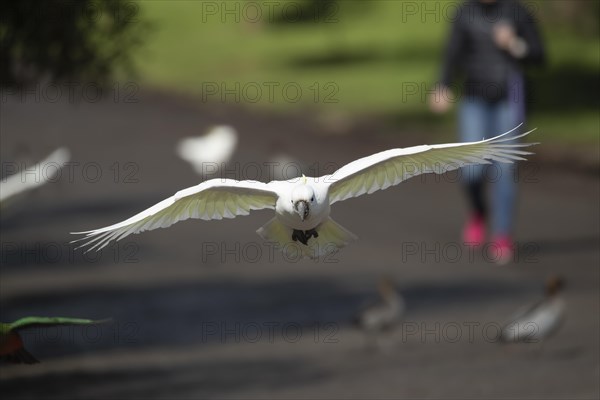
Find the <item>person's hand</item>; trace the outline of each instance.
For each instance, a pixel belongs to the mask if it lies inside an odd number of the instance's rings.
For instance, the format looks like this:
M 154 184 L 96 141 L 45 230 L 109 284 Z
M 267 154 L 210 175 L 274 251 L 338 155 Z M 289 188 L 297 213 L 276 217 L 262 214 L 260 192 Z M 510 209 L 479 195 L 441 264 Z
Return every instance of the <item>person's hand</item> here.
M 494 41 L 498 47 L 504 50 L 509 50 L 514 42 L 517 38 L 516 34 L 513 28 L 509 24 L 500 22 L 495 25 L 493 31 L 493 37 Z
M 494 30 L 493 34 L 496 45 L 500 48 L 510 53 L 514 57 L 518 59 L 522 58 L 528 53 L 528 47 L 525 41 L 517 36 L 515 31 L 512 26 L 506 23 L 500 22 L 494 26 Z
M 451 98 L 453 98 L 451 90 L 447 87 L 442 85 L 438 85 L 434 92 L 431 93 L 429 97 L 429 107 L 431 111 L 437 114 L 442 114 L 446 112 L 450 109 L 452 105 Z

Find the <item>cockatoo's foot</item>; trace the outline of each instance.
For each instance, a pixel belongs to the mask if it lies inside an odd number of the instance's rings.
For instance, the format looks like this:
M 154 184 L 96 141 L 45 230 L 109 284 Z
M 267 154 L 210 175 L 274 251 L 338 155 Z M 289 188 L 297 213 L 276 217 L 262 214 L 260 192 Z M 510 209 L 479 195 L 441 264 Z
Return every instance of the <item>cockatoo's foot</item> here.
M 293 230 L 292 239 L 295 241 L 300 241 L 302 244 L 307 245 L 308 238 L 306 236 L 305 232 L 301 230 L 297 230 L 295 229 Z
M 292 240 L 301 242 L 302 244 L 307 245 L 308 245 L 308 240 L 312 237 L 318 238 L 318 234 L 314 228 L 313 229 L 305 231 L 299 230 L 293 230 L 292 239 Z
M 319 235 L 318 234 L 315 228 L 313 228 L 313 229 L 305 231 L 305 233 L 308 241 L 311 237 L 318 238 Z

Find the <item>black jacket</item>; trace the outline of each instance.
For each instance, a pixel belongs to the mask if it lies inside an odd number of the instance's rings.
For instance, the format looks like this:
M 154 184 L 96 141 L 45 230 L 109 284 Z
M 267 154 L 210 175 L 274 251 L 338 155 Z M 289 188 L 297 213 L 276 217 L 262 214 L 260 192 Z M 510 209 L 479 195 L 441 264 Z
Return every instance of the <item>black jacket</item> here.
M 521 63 L 532 63 L 541 64 L 544 60 L 544 49 L 536 27 L 533 15 L 522 5 L 518 1 L 510 0 L 500 0 L 490 3 L 484 3 L 478 0 L 473 0 L 462 3 L 452 21 L 450 36 L 445 53 L 440 82 L 448 87 L 459 72 L 464 78 L 463 95 L 482 97 L 490 101 L 495 101 L 506 97 L 512 74 L 522 74 Z M 493 30 L 496 23 L 503 23 L 510 24 L 518 36 L 524 40 L 528 49 L 524 57 L 518 60 L 508 52 L 499 48 L 495 43 L 493 37 Z

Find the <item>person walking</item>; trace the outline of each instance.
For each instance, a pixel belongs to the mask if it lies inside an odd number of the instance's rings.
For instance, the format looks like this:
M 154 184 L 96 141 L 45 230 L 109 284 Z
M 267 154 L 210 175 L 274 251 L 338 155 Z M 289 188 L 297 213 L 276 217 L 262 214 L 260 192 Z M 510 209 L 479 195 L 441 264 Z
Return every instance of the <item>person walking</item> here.
M 462 3 L 451 23 L 450 35 L 445 50 L 440 79 L 429 99 L 430 109 L 436 113 L 446 113 L 458 99 L 458 120 L 460 140 L 465 142 L 476 141 L 509 131 L 525 121 L 525 95 L 523 66 L 527 64 L 543 64 L 545 57 L 544 48 L 532 13 L 516 0 L 470 0 Z M 467 245 L 480 246 L 485 242 L 486 225 L 490 225 L 493 259 L 503 265 L 513 259 L 513 219 L 516 190 L 514 168 L 512 164 L 495 163 L 490 166 L 466 167 L 461 171 L 470 206 L 470 215 L 463 231 L 463 240 Z M 484 196 L 484 186 L 485 180 L 492 184 L 492 201 L 489 211 Z M 459 74 L 464 78 L 462 86 L 452 87 L 453 82 Z M 515 130 L 510 134 L 515 135 L 520 131 Z

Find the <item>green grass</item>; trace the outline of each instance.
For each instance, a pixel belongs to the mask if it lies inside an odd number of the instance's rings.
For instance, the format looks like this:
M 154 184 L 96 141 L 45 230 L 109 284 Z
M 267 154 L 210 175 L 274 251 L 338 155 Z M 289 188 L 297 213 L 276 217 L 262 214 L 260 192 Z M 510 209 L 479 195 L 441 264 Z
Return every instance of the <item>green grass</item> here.
M 428 115 L 424 91 L 436 80 L 443 45 L 449 25 L 431 14 L 424 23 L 419 17 L 406 14 L 406 5 L 398 1 L 377 1 L 373 2 L 339 1 L 340 6 L 331 17 L 336 20 L 329 23 L 270 24 L 266 9 L 259 23 L 235 19 L 235 15 L 207 15 L 207 2 L 147 0 L 139 2 L 143 17 L 153 22 L 155 29 L 137 58 L 141 79 L 150 85 L 197 96 L 201 101 L 220 102 L 239 102 L 251 107 L 259 107 L 281 112 L 309 109 L 321 113 L 369 114 L 388 118 L 400 124 L 404 120 L 427 126 L 447 127 L 453 122 L 451 117 L 438 118 Z M 600 65 L 599 42 L 596 36 L 576 36 L 565 31 L 545 29 L 542 19 L 542 29 L 548 48 L 549 64 L 544 71 L 533 71 L 534 85 L 539 95 L 533 104 L 532 124 L 541 127 L 552 139 L 574 141 L 599 140 L 598 106 L 598 73 Z M 232 7 L 244 7 L 246 2 L 220 2 L 208 2 L 222 8 L 225 3 Z M 237 99 L 233 94 L 223 95 L 222 87 L 240 94 Z M 218 93 L 210 95 L 206 89 L 218 85 Z M 301 91 L 301 97 L 295 102 L 295 88 Z M 282 7 L 290 0 L 275 3 Z M 268 85 L 277 85 L 270 94 Z M 288 88 L 290 96 L 286 97 L 284 86 Z

